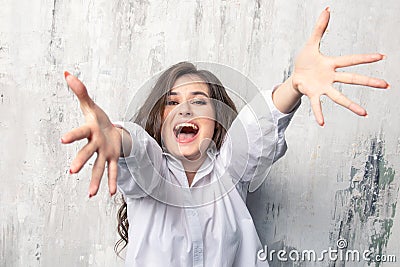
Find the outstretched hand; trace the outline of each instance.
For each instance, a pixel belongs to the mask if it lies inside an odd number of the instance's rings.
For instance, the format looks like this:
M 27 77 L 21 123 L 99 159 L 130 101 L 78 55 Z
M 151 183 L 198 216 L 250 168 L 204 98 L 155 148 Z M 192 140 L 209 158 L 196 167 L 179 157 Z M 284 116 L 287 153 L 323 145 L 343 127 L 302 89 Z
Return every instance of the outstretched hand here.
M 94 101 L 90 98 L 84 85 L 80 80 L 67 72 L 65 72 L 65 78 L 67 83 L 79 100 L 81 109 L 85 118 L 85 122 L 82 126 L 78 127 L 63 135 L 60 141 L 64 144 L 68 144 L 81 139 L 88 139 L 88 143 L 78 152 L 70 167 L 70 174 L 79 172 L 96 151 L 97 157 L 94 163 L 89 189 L 89 197 L 95 196 L 99 188 L 100 182 L 104 172 L 106 161 L 108 165 L 108 181 L 109 191 L 111 195 L 115 194 L 116 190 L 117 168 L 117 164 L 121 149 L 121 133 L 113 125 L 104 111 L 94 103 Z
M 366 86 L 378 88 L 389 88 L 389 84 L 384 80 L 347 72 L 336 72 L 337 68 L 347 67 L 351 66 L 379 61 L 386 57 L 380 53 L 370 54 L 363 54 L 334 57 L 326 56 L 320 53 L 319 49 L 321 39 L 328 25 L 330 17 L 330 11 L 327 7 L 321 14 L 318 20 L 311 36 L 304 47 L 301 51 L 296 59 L 292 78 L 292 87 L 302 94 L 307 96 L 310 100 L 313 111 L 318 124 L 324 126 L 324 118 L 322 112 L 320 100 L 321 95 L 325 95 L 338 104 L 361 116 L 366 116 L 367 112 L 364 108 L 353 102 L 332 86 L 336 82 Z

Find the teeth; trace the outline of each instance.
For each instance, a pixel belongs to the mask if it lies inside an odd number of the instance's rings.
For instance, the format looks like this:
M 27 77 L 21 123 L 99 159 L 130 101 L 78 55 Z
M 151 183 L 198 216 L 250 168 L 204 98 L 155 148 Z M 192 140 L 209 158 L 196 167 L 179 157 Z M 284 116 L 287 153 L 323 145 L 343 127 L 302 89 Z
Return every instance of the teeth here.
M 175 129 L 176 131 L 184 127 L 191 127 L 196 130 L 199 128 L 194 124 L 192 123 L 187 123 L 187 122 L 185 123 L 181 123 L 175 126 Z

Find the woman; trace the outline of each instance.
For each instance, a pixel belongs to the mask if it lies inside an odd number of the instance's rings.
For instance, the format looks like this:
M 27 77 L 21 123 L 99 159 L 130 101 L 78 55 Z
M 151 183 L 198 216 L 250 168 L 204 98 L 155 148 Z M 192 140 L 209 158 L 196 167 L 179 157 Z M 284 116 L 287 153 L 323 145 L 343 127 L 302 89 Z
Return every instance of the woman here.
M 338 57 L 326 57 L 319 52 L 319 43 L 328 24 L 330 14 L 328 7 L 322 13 L 310 38 L 296 60 L 293 74 L 270 94 L 263 95 L 273 116 L 274 125 L 278 138 L 272 143 L 262 147 L 254 146 L 243 152 L 239 143 L 239 152 L 245 156 L 245 163 L 234 157 L 232 162 L 228 162 L 227 152 L 236 157 L 236 153 L 231 153 L 236 146 L 226 148 L 225 130 L 219 128 L 232 129 L 232 137 L 240 125 L 236 127 L 235 110 L 229 98 L 224 98 L 224 90 L 218 99 L 211 95 L 218 91 L 213 89 L 212 85 L 222 86 L 213 76 L 206 77 L 197 72 L 177 76 L 168 83 L 173 85 L 163 87 L 163 93 L 151 106 L 151 97 L 142 110 L 142 118 L 140 113 L 135 124 L 118 125 L 114 127 L 106 114 L 90 99 L 84 86 L 78 79 L 67 73 L 66 78 L 67 82 L 79 99 L 86 121 L 84 125 L 64 135 L 61 142 L 68 143 L 85 138 L 89 140 L 71 164 L 70 173 L 77 173 L 94 153 L 98 153 L 94 166 L 89 191 L 89 198 L 96 194 L 107 161 L 110 194 L 115 194 L 118 185 L 126 198 L 128 223 L 121 224 L 129 227 L 127 242 L 129 238 L 126 261 L 127 266 L 155 266 L 160 265 L 183 266 L 259 266 L 268 264 L 257 259 L 257 251 L 262 248 L 253 223 L 245 204 L 245 195 L 248 184 L 254 177 L 253 171 L 263 173 L 258 167 L 261 159 L 268 154 L 265 148 L 277 146 L 278 152 L 273 161 L 282 156 L 285 150 L 283 133 L 303 94 L 309 98 L 318 124 L 323 126 L 324 122 L 319 99 L 321 95 L 326 95 L 334 101 L 361 116 L 367 116 L 366 110 L 354 103 L 332 87 L 333 82 L 338 82 L 382 88 L 390 87 L 385 81 L 356 74 L 334 71 L 338 68 L 375 62 L 385 58 L 380 54 L 355 55 Z M 202 187 L 216 181 L 223 181 L 223 187 L 215 186 L 211 192 L 220 194 L 210 202 L 201 198 L 209 191 L 196 187 L 197 181 Z M 221 102 L 231 109 L 224 121 L 219 119 L 216 105 Z M 244 107 L 238 116 L 244 126 L 251 127 L 255 123 L 246 120 L 248 111 Z M 250 129 L 250 137 L 259 137 L 268 132 L 268 125 L 261 125 L 261 134 Z M 280 118 L 289 118 L 284 125 L 279 125 Z M 179 185 L 179 192 L 172 189 L 174 185 Z M 171 78 L 171 73 L 167 71 L 167 78 Z M 232 138 L 231 142 L 238 142 L 237 138 Z M 175 65 L 169 71 L 177 70 Z

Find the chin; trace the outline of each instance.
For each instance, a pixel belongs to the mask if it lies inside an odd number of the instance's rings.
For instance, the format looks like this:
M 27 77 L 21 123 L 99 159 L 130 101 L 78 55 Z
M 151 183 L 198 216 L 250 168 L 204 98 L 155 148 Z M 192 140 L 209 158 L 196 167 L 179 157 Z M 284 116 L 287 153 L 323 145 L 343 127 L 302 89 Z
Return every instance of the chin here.
M 193 161 L 202 158 L 202 155 L 204 155 L 205 151 L 203 152 L 198 151 L 200 150 L 189 150 L 185 148 L 180 148 L 180 150 L 174 155 L 178 158 L 185 160 L 189 160 Z

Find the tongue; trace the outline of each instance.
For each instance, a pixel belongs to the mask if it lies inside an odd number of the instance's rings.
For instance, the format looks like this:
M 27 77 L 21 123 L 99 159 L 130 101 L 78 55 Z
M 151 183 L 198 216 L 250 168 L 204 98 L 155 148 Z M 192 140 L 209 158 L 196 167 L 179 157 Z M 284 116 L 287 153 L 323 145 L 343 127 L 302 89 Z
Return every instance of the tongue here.
M 183 142 L 187 140 L 188 139 L 192 138 L 196 135 L 193 133 L 179 133 L 178 136 L 178 140 L 179 142 Z

